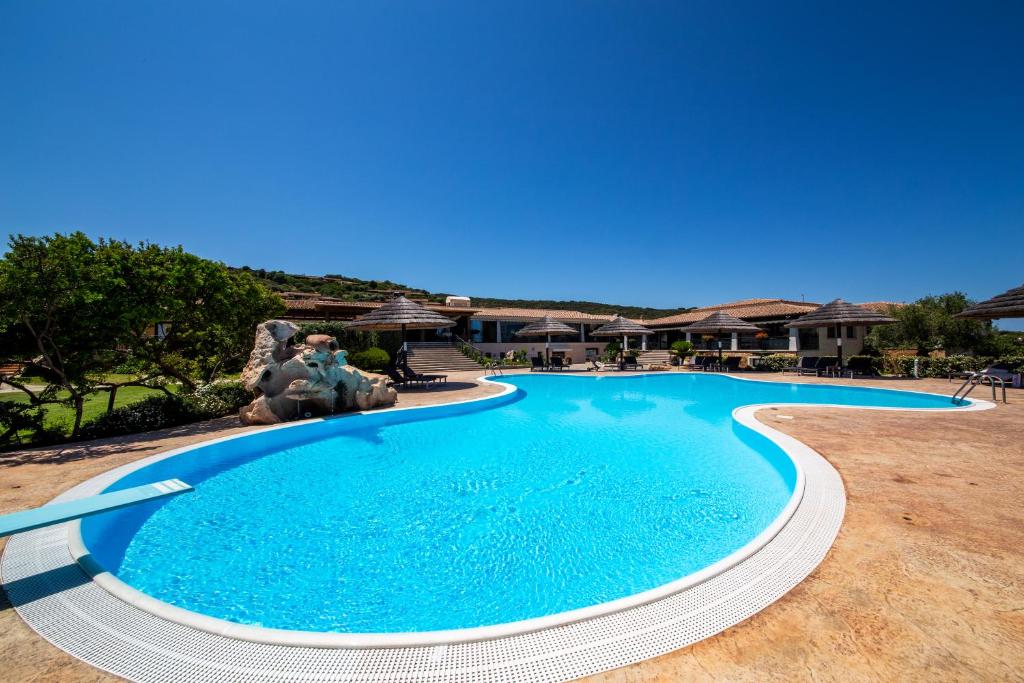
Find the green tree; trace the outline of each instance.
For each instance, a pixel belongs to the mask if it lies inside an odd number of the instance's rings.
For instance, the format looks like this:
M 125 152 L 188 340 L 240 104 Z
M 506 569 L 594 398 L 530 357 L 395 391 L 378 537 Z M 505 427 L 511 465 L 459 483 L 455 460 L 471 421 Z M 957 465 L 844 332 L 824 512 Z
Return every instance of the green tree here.
M 25 393 L 33 405 L 63 402 L 73 406 L 75 416 L 71 435 L 76 436 L 81 425 L 85 396 L 95 389 L 94 373 L 102 371 L 118 341 L 120 330 L 111 321 L 122 317 L 121 309 L 128 304 L 121 295 L 116 274 L 109 271 L 109 263 L 97 258 L 97 246 L 82 233 L 45 237 L 11 236 L 8 252 L 0 263 L 0 327 L 7 330 L 17 326 L 26 345 L 20 350 L 37 360 L 50 373 L 52 380 L 43 391 L 34 391 L 12 379 L 7 381 Z M 58 398 L 60 391 L 67 395 Z
M 180 248 L 164 248 L 153 245 L 140 245 L 139 249 L 127 250 L 120 259 L 130 265 L 125 276 L 136 303 L 126 320 L 129 337 L 125 340 L 132 353 L 166 376 L 177 380 L 189 391 L 213 380 L 222 372 L 240 365 L 251 351 L 256 324 L 282 314 L 286 309 L 280 297 L 261 285 L 248 272 L 228 270 L 224 265 L 189 254 Z
M 873 328 L 868 340 L 869 344 L 877 348 L 896 347 L 914 347 L 922 356 L 935 349 L 944 349 L 950 353 L 974 352 L 979 353 L 990 353 L 997 341 L 991 322 L 953 317 L 972 303 L 962 292 L 953 292 L 936 296 L 928 296 L 906 306 L 892 308 L 889 314 L 897 319 L 898 323 Z
M 103 239 L 95 243 L 82 233 L 41 237 L 11 236 L 8 253 L 0 260 L 0 337 L 6 352 L 37 360 L 50 376 L 49 384 L 40 392 L 12 379 L 7 381 L 27 395 L 32 406 L 63 402 L 74 407 L 73 439 L 80 432 L 85 396 L 99 389 L 111 392 L 108 405 L 112 408 L 118 387 L 134 384 L 166 389 L 165 382 L 173 378 L 189 392 L 242 362 L 251 349 L 256 324 L 284 312 L 284 303 L 246 271 L 230 271 L 226 266 L 191 255 L 181 249 Z M 143 370 L 126 381 L 114 382 L 103 376 L 130 356 Z

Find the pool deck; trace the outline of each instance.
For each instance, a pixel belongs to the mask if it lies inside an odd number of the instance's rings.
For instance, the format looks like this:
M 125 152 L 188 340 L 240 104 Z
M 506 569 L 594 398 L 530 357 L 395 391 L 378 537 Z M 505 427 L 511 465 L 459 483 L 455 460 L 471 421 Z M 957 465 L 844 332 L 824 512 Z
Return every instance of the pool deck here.
M 828 558 L 803 582 L 781 600 L 736 627 L 683 650 L 590 678 L 594 681 L 767 680 L 1022 680 L 1024 653 L 1024 390 L 1008 390 L 1010 403 L 992 410 L 959 414 L 851 410 L 802 407 L 760 411 L 758 419 L 797 438 L 824 455 L 843 476 L 848 500 L 843 528 Z M 231 417 L 205 423 L 121 438 L 0 454 L 0 514 L 43 504 L 70 487 L 106 470 L 168 449 L 248 430 Z M 3 680 L 107 681 L 116 679 L 63 653 L 33 633 L 0 594 L 0 657 L 4 662 Z M 498 392 L 498 387 L 476 384 L 477 373 L 451 373 L 448 389 L 404 391 L 399 405 L 422 405 L 467 399 Z M 746 373 L 753 379 L 844 384 L 951 393 L 955 386 L 943 380 L 826 380 Z

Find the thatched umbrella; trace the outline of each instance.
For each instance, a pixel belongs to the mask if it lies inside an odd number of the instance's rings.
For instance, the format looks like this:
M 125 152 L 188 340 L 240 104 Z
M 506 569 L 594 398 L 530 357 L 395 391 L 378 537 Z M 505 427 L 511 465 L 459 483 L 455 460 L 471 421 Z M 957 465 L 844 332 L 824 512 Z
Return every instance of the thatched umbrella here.
M 645 335 L 655 334 L 652 330 L 625 318 L 620 315 L 615 315 L 611 321 L 591 332 L 592 336 L 622 337 L 623 343 L 620 356 L 620 360 L 624 360 L 625 352 L 628 348 L 628 336 Z
M 836 299 L 803 316 L 792 322 L 790 326 L 796 328 L 818 328 L 835 326 L 838 364 L 841 369 L 843 364 L 842 339 L 842 327 L 846 325 L 855 326 L 869 326 L 896 323 L 896 319 L 867 308 Z
M 579 335 L 579 330 L 557 321 L 549 316 L 544 316 L 541 320 L 530 323 L 515 332 L 515 336 L 530 337 L 537 337 L 542 336 L 546 337 L 545 346 L 545 356 L 546 362 L 550 362 L 550 339 L 552 335 Z
M 761 329 L 750 323 L 722 311 L 717 311 L 705 318 L 682 328 L 682 332 L 704 334 L 741 333 L 748 332 L 757 333 Z M 722 343 L 720 338 L 717 343 L 719 363 L 722 363 Z
M 371 330 L 401 330 L 402 342 L 402 350 L 406 348 L 406 329 L 433 329 L 454 327 L 457 323 L 397 293 L 393 299 L 371 312 L 357 318 L 345 325 L 346 329 Z
M 960 318 L 992 319 L 1024 317 L 1024 284 L 992 298 L 969 307 L 954 316 Z

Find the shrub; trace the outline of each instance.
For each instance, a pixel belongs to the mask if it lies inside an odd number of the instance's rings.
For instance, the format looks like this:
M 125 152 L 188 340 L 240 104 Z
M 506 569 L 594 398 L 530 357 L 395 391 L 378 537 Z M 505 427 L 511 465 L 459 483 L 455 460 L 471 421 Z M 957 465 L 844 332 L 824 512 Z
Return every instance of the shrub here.
M 617 339 L 612 339 L 607 344 L 604 351 L 601 355 L 601 360 L 606 363 L 611 363 L 617 360 L 622 349 L 621 342 Z
M 111 368 L 111 372 L 118 374 L 132 375 L 140 373 L 146 368 L 146 362 L 134 355 L 128 354 L 120 359 L 118 363 Z
M 978 371 L 993 364 L 1006 364 L 1012 373 L 1024 373 L 1024 356 L 1005 356 L 998 358 L 981 356 L 953 355 L 946 357 L 934 358 L 922 356 L 896 357 L 885 357 L 883 364 L 884 373 L 892 375 L 909 376 L 914 376 L 914 366 L 916 360 L 919 377 L 945 378 L 952 373 Z
M 38 445 L 59 441 L 61 436 L 59 430 L 49 429 L 44 426 L 43 419 L 44 414 L 41 407 L 18 401 L 0 401 L 0 450 L 19 447 L 27 443 Z
M 671 350 L 677 357 L 684 358 L 694 354 L 694 345 L 688 341 L 676 341 L 671 344 Z
M 233 414 L 252 400 L 253 394 L 244 389 L 239 381 L 204 385 L 191 395 L 162 395 L 152 396 L 132 404 L 115 409 L 85 424 L 81 430 L 81 439 L 93 439 L 130 434 L 171 427 Z
M 474 347 L 465 343 L 461 343 L 458 347 L 461 352 L 468 358 L 480 364 L 486 364 L 489 360 L 478 350 Z
M 194 393 L 184 398 L 191 403 L 196 414 L 202 417 L 198 419 L 210 419 L 234 413 L 252 401 L 255 395 L 245 389 L 240 381 L 205 384 Z
M 795 365 L 797 360 L 797 356 L 792 354 L 770 354 L 762 357 L 758 364 L 757 369 L 772 372 L 781 372 L 783 368 Z
M 357 352 L 348 357 L 349 363 L 359 369 L 371 372 L 381 372 L 390 362 L 390 357 L 388 353 L 382 349 L 376 347 L 372 347 L 363 351 Z
M 157 395 L 113 410 L 83 425 L 80 435 L 82 439 L 91 439 L 122 435 L 154 430 L 188 423 L 201 419 L 192 404 L 182 397 L 166 395 Z

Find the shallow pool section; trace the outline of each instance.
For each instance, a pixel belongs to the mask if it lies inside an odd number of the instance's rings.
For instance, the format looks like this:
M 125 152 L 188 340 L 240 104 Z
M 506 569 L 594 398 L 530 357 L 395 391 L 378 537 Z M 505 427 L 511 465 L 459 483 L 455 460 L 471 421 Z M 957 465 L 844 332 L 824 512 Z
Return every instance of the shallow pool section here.
M 570 376 L 521 375 L 502 378 L 520 390 L 501 398 L 456 406 L 352 416 L 259 433 L 198 448 L 136 470 L 108 490 L 173 476 L 197 486 L 194 493 L 160 504 L 112 512 L 82 521 L 82 536 L 94 559 L 122 580 L 153 597 L 179 607 L 237 623 L 285 629 L 353 633 L 416 632 L 477 627 L 540 617 L 603 603 L 653 589 L 703 569 L 735 552 L 763 532 L 790 502 L 798 475 L 792 462 L 775 444 L 732 420 L 734 407 L 759 403 L 808 403 L 907 408 L 950 408 L 948 399 L 930 395 L 856 388 L 751 382 L 716 375 Z

